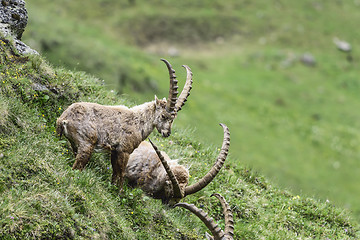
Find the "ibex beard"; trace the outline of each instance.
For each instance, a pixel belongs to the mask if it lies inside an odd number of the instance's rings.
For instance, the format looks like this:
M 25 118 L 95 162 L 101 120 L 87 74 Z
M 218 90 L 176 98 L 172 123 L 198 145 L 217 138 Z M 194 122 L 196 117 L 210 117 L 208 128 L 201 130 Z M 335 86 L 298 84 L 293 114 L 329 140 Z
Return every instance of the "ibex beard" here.
M 86 166 L 90 159 L 92 152 L 97 149 L 106 150 L 111 153 L 111 162 L 113 170 L 112 182 L 117 185 L 122 189 L 125 169 L 130 155 L 139 144 L 148 137 L 155 127 L 164 138 L 170 136 L 173 121 L 181 109 L 190 93 L 192 82 L 192 74 L 190 68 L 185 66 L 187 73 L 187 77 L 184 89 L 178 99 L 177 96 L 177 82 L 175 72 L 167 61 L 162 59 L 166 64 L 168 68 L 170 77 L 170 87 L 168 99 L 158 99 L 155 95 L 155 100 L 130 108 L 123 106 L 106 106 L 94 103 L 82 102 L 78 102 L 69 106 L 57 120 L 57 132 L 60 136 L 63 135 L 69 140 L 76 159 L 72 169 L 82 170 Z

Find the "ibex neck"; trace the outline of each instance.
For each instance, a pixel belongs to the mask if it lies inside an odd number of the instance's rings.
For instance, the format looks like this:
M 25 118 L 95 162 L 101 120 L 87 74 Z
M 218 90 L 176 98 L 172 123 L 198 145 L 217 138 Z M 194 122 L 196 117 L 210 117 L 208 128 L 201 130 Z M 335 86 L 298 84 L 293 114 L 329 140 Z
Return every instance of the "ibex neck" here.
M 133 107 L 132 109 L 135 116 L 134 120 L 135 120 L 138 126 L 138 128 L 141 132 L 142 136 L 142 140 L 145 140 L 152 132 L 154 128 L 155 114 L 156 107 L 155 105 L 155 101 L 151 101 L 153 102 L 147 102 L 137 106 Z

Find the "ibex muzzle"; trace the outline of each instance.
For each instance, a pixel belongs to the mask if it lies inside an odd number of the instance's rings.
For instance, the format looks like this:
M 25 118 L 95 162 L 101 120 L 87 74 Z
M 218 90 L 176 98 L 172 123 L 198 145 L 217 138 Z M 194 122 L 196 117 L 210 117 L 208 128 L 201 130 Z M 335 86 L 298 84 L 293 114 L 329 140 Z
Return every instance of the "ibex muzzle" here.
M 178 113 L 181 109 L 190 93 L 192 85 L 192 72 L 188 66 L 183 66 L 187 72 L 187 76 L 185 85 L 178 99 L 177 96 L 177 82 L 175 72 L 168 61 L 161 59 L 166 65 L 169 71 L 170 79 L 170 86 L 168 99 L 158 99 L 156 96 L 154 101 L 145 103 L 131 108 L 123 106 L 105 106 L 94 103 L 80 102 L 70 105 L 57 120 L 57 132 L 61 137 L 62 133 L 70 142 L 76 158 L 73 168 L 81 170 L 85 167 L 89 160 L 94 149 L 104 149 L 111 152 L 111 162 L 113 169 L 112 183 L 122 186 L 125 168 L 127 164 L 129 156 L 133 151 L 144 140 L 150 135 L 155 127 L 163 137 L 168 137 L 171 133 L 171 129 L 173 121 Z

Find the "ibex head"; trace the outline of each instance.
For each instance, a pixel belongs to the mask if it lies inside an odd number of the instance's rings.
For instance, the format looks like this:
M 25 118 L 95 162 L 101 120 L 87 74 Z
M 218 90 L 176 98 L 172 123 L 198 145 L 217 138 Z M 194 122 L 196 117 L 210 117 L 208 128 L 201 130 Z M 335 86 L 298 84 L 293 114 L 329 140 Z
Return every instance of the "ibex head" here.
M 195 193 L 199 191 L 208 185 L 215 177 L 221 169 L 225 161 L 227 156 L 230 143 L 230 133 L 228 127 L 224 124 L 219 124 L 223 127 L 224 133 L 223 142 L 222 147 L 219 154 L 216 162 L 207 174 L 197 182 L 191 186 L 187 186 L 188 182 L 189 175 L 187 170 L 182 166 L 177 165 L 185 169 L 175 169 L 174 167 L 170 167 L 168 163 L 162 154 L 154 144 L 150 141 L 160 160 L 165 169 L 168 176 L 169 180 L 165 187 L 165 192 L 166 196 L 163 196 L 163 202 L 167 203 L 171 205 L 178 202 L 181 199 L 188 195 Z
M 202 220 L 210 231 L 211 231 L 212 235 L 206 234 L 207 239 L 210 240 L 233 240 L 234 230 L 234 225 L 233 216 L 230 208 L 228 204 L 223 196 L 217 193 L 215 193 L 210 196 L 214 196 L 218 198 L 221 203 L 225 220 L 225 227 L 224 231 L 215 223 L 213 219 L 208 216 L 203 210 L 196 207 L 195 205 L 186 203 L 179 203 L 174 206 L 175 207 L 182 207 L 187 209 L 193 213 Z
M 183 65 L 187 72 L 187 76 L 186 80 L 185 85 L 178 99 L 177 97 L 178 91 L 178 82 L 176 78 L 175 71 L 167 60 L 161 59 L 166 65 L 169 71 L 170 81 L 169 95 L 167 100 L 164 99 L 160 100 L 155 95 L 156 109 L 156 113 L 155 126 L 159 133 L 164 137 L 170 136 L 172 124 L 177 114 L 181 109 L 185 103 L 192 87 L 192 74 L 191 70 L 187 65 Z
M 180 196 L 185 196 L 185 189 L 188 184 L 189 180 L 189 174 L 188 169 L 181 165 L 173 165 L 175 166 L 170 166 L 170 169 L 175 177 L 177 181 L 179 188 L 180 189 L 175 191 L 180 191 Z M 174 198 L 174 189 L 173 184 L 169 178 L 165 183 L 164 189 L 165 195 L 165 199 L 162 200 L 170 205 L 173 205 L 178 202 L 182 198 L 180 197 Z

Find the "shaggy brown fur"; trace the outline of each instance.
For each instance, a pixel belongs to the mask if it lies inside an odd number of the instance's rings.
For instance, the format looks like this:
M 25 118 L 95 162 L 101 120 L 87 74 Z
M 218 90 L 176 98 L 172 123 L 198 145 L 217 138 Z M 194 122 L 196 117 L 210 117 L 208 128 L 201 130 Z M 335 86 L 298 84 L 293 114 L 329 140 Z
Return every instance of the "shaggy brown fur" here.
M 142 142 L 139 146 L 130 156 L 125 172 L 125 176 L 128 180 L 128 183 L 132 186 L 141 188 L 148 194 L 155 198 L 160 199 L 165 203 L 169 203 L 171 205 L 179 201 L 181 198 L 199 191 L 205 187 L 214 179 L 221 169 L 226 159 L 228 152 L 230 141 L 230 133 L 228 128 L 223 124 L 219 124 L 223 127 L 224 135 L 222 147 L 216 162 L 206 175 L 193 185 L 188 186 L 189 178 L 189 174 L 188 169 L 181 165 L 180 166 L 176 160 L 171 160 L 169 156 L 164 152 L 160 152 L 155 145 L 153 146 L 148 142 Z
M 94 103 L 81 102 L 72 104 L 63 113 L 57 120 L 57 130 L 58 134 L 65 135 L 71 144 L 74 153 L 77 158 L 72 168 L 82 170 L 88 162 L 94 149 L 104 149 L 111 152 L 111 160 L 113 171 L 112 182 L 120 186 L 122 186 L 124 172 L 129 156 L 132 152 L 142 141 L 148 137 L 155 127 L 165 137 L 170 136 L 172 123 L 174 118 L 167 111 L 165 107 L 167 100 L 160 100 L 156 98 L 154 101 L 143 104 L 130 109 L 124 106 L 105 106 Z
M 169 99 L 158 99 L 155 95 L 155 100 L 130 108 L 123 106 L 105 106 L 94 103 L 82 102 L 74 103 L 67 108 L 57 120 L 57 132 L 60 136 L 63 135 L 70 141 L 76 159 L 72 169 L 77 169 L 82 170 L 86 165 L 90 159 L 92 152 L 96 149 L 103 149 L 111 152 L 111 162 L 113 170 L 112 182 L 122 188 L 125 169 L 130 155 L 133 151 L 144 140 L 150 135 L 155 127 L 164 138 L 170 136 L 172 124 L 178 112 L 184 104 L 190 93 L 192 82 L 192 74 L 190 68 L 184 65 L 187 72 L 187 79 L 183 90 L 180 95 L 179 99 L 177 99 L 178 88 L 175 73 L 170 64 L 170 63 L 163 59 L 169 71 L 170 81 Z
M 128 180 L 128 185 L 135 187 L 139 187 L 149 195 L 157 199 L 161 199 L 165 202 L 167 202 L 173 197 L 173 191 L 172 184 L 158 156 L 152 146 L 149 142 L 144 141 L 139 146 L 130 156 L 128 164 L 125 171 L 125 176 Z M 171 160 L 169 156 L 164 152 L 161 152 L 176 177 L 181 190 L 184 192 L 189 180 L 189 171 L 183 166 L 178 164 L 177 160 Z

